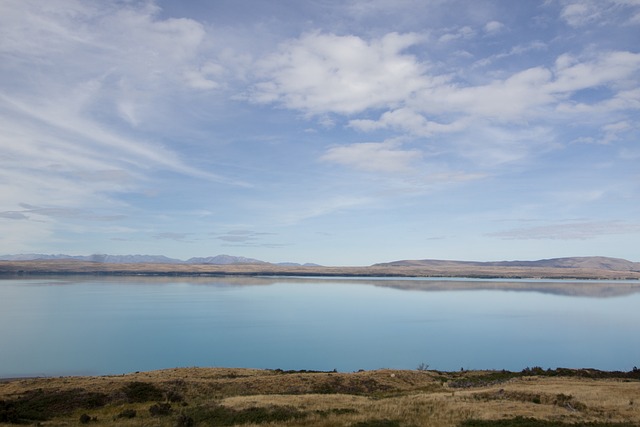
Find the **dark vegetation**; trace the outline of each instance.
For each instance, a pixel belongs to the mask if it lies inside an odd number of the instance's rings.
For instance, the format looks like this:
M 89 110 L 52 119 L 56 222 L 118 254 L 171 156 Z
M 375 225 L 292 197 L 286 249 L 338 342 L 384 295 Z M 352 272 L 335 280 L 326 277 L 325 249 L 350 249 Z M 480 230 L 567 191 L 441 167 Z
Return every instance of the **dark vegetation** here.
M 460 427 L 637 427 L 637 424 L 627 423 L 593 422 L 580 422 L 576 423 L 570 422 L 555 421 L 539 420 L 534 418 L 516 417 L 515 418 L 498 420 L 477 420 L 473 419 L 464 421 L 460 424 Z
M 149 408 L 149 412 L 151 416 L 158 417 L 170 415 L 173 411 L 171 405 L 168 403 L 156 403 Z
M 240 410 L 238 410 L 219 405 L 213 405 L 201 406 L 185 409 L 181 415 L 183 425 L 189 425 L 187 420 L 191 420 L 196 425 L 219 426 L 229 426 L 239 424 L 251 424 L 274 423 L 287 421 L 306 417 L 306 414 L 292 407 L 286 406 L 252 407 Z
M 163 390 L 152 384 L 143 382 L 132 382 L 123 387 L 122 391 L 126 397 L 126 400 L 130 403 L 134 403 L 163 400 L 164 394 Z
M 380 419 L 376 419 L 372 420 L 362 421 L 354 424 L 354 427 L 400 427 L 401 425 L 398 420 Z
M 630 371 L 604 371 L 593 369 L 571 369 L 567 368 L 547 369 L 546 370 L 540 367 L 528 367 L 519 372 L 505 371 L 463 371 L 459 373 L 442 373 L 440 380 L 447 383 L 449 387 L 456 388 L 461 388 L 482 387 L 500 384 L 509 380 L 528 376 L 549 377 L 568 377 L 598 379 L 617 379 L 640 380 L 640 370 L 636 366 Z
M 100 408 L 108 404 L 120 401 L 123 395 L 125 401 L 129 403 L 139 403 L 164 400 L 165 392 L 153 384 L 141 382 L 133 382 L 128 384 L 120 390 L 109 395 L 102 393 L 87 391 L 83 389 L 59 390 L 46 390 L 40 389 L 28 392 L 23 395 L 13 399 L 0 401 L 0 422 L 18 424 L 49 420 L 53 418 L 68 415 L 80 409 L 88 410 Z M 135 418 L 135 410 L 125 410 L 119 415 L 123 418 Z M 83 414 L 80 419 L 81 424 L 88 423 L 96 420 Z M 165 394 L 176 397 L 170 392 Z
M 540 393 L 512 392 L 502 389 L 496 392 L 479 393 L 472 395 L 474 399 L 482 401 L 501 400 L 506 400 L 524 402 L 530 402 L 536 404 L 544 404 L 553 405 L 573 411 L 582 411 L 587 409 L 586 405 L 578 401 L 571 395 L 567 395 L 562 393 L 554 395 L 548 395 Z
M 121 418 L 128 419 L 135 418 L 137 414 L 137 411 L 133 409 L 126 409 L 122 411 L 117 415 L 117 418 Z
M 640 369 L 634 366 L 632 370 L 627 372 L 623 371 L 604 371 L 593 369 L 573 369 L 565 368 L 549 369 L 545 370 L 541 367 L 525 368 L 520 374 L 524 376 L 536 376 L 559 377 L 574 377 L 598 379 L 611 379 L 615 378 L 620 379 L 631 379 L 640 380 Z
M 20 424 L 35 421 L 43 421 L 58 416 L 70 414 L 76 410 L 81 409 L 94 409 L 104 406 L 109 400 L 107 395 L 100 393 L 90 392 L 80 389 L 74 389 L 70 390 L 59 390 L 49 391 L 37 390 L 29 392 L 15 399 L 0 401 L 0 422 Z

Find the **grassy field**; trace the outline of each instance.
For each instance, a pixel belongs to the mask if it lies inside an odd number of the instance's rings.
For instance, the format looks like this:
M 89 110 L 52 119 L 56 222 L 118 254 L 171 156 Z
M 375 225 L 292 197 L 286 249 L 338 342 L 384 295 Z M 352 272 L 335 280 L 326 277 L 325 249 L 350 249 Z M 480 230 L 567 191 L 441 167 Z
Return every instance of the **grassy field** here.
M 29 424 L 47 426 L 93 425 L 98 426 L 254 426 L 258 425 L 387 427 L 400 426 L 461 426 L 527 426 L 536 427 L 559 426 L 640 426 L 640 371 L 620 372 L 560 369 L 556 370 L 528 369 L 521 372 L 489 371 L 440 372 L 424 370 L 383 370 L 346 373 L 213 368 L 181 368 L 116 376 L 43 378 L 7 380 L 0 383 L 0 425 Z

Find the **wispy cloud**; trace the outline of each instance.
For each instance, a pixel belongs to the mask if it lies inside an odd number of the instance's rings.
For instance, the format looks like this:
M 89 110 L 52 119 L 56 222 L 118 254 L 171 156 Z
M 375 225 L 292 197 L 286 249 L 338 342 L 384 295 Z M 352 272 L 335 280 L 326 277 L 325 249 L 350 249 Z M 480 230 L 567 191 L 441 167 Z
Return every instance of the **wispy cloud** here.
M 583 222 L 564 223 L 514 229 L 491 233 L 486 236 L 507 239 L 524 240 L 533 239 L 566 240 L 582 240 L 591 239 L 603 236 L 627 234 L 640 232 L 640 224 L 621 221 L 587 221 Z
M 161 233 L 160 233 L 153 235 L 153 238 L 159 240 L 172 240 L 178 242 L 185 242 L 189 241 L 188 237 L 192 234 L 190 233 L 165 232 Z
M 560 0 L 563 5 L 560 16 L 571 26 L 577 28 L 589 25 L 609 25 L 615 22 L 619 13 L 629 16 L 628 13 L 631 13 L 631 18 L 627 20 L 626 24 L 631 25 L 638 24 L 636 19 L 637 13 L 633 13 L 633 7 L 638 7 L 638 2 L 634 0 L 602 0 L 598 1 L 594 0 L 583 1 L 569 0 Z
M 6 211 L 4 212 L 0 212 L 0 217 L 2 218 L 19 220 L 28 219 L 29 217 L 22 212 L 16 211 Z
M 229 247 L 244 247 L 249 248 L 253 247 L 274 248 L 287 246 L 288 244 L 273 241 L 274 237 L 278 234 L 270 232 L 261 232 L 243 229 L 236 229 L 221 233 L 212 233 L 215 239 L 222 241 L 224 246 Z
M 418 150 L 401 148 L 398 143 L 390 141 L 377 143 L 373 142 L 367 143 L 358 143 L 349 145 L 332 147 L 320 158 L 324 161 L 341 164 L 359 170 L 370 172 L 388 172 L 393 173 L 410 171 L 414 169 L 417 161 L 421 159 L 422 153 Z
M 324 199 L 305 203 L 291 203 L 285 212 L 278 213 L 276 219 L 280 225 L 294 225 L 307 220 L 330 215 L 341 214 L 375 203 L 375 199 L 370 196 L 335 196 Z
M 117 4 L 109 2 L 95 3 L 55 0 L 44 5 L 32 0 L 18 1 L 9 0 L 3 4 L 0 16 L 0 49 L 3 83 L 0 92 L 0 188 L 5 219 L 39 219 L 40 226 L 31 221 L 33 228 L 64 230 L 63 223 L 76 220 L 111 221 L 124 219 L 131 206 L 121 196 L 141 193 L 158 182 L 158 178 L 168 173 L 225 186 L 248 188 L 251 184 L 201 167 L 152 131 L 155 122 L 174 111 L 182 107 L 174 102 L 178 94 L 216 89 L 224 70 L 213 58 L 205 58 L 202 54 L 207 48 L 207 34 L 202 23 L 189 19 L 160 18 L 160 7 L 151 2 Z M 0 232 L 11 232 L 0 224 Z
M 263 232 L 259 232 L 248 230 L 239 229 L 237 230 L 231 230 L 218 235 L 214 238 L 227 242 L 245 243 L 254 242 L 264 238 L 264 236 L 270 236 L 275 234 L 273 233 Z
M 462 27 L 453 29 L 449 29 L 445 30 L 445 34 L 443 34 L 438 38 L 438 42 L 443 43 L 449 43 L 461 39 L 468 39 L 472 38 L 476 35 L 476 31 L 472 28 L 468 26 L 464 26 Z

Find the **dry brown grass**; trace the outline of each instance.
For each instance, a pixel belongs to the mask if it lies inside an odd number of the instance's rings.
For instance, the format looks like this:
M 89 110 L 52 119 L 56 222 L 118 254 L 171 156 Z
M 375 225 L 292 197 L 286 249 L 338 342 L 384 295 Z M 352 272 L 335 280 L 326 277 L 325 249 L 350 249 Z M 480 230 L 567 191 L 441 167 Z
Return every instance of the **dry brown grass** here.
M 468 419 L 494 420 L 519 416 L 567 422 L 630 422 L 640 425 L 640 382 L 636 379 L 591 379 L 572 377 L 517 376 L 489 382 L 493 385 L 474 380 L 492 374 L 482 372 L 444 373 L 429 371 L 403 371 L 383 370 L 352 373 L 314 373 L 222 368 L 182 368 L 115 376 L 20 379 L 0 383 L 0 401 L 10 402 L 39 389 L 43 395 L 54 395 L 66 390 L 101 393 L 108 397 L 108 405 L 91 409 L 79 408 L 40 422 L 44 426 L 80 425 L 80 415 L 84 413 L 99 420 L 89 425 L 121 426 L 175 426 L 181 413 L 204 420 L 213 414 L 241 415 L 283 412 L 284 419 L 265 424 L 260 419 L 238 418 L 243 426 L 272 425 L 324 427 L 342 425 L 347 426 L 374 420 L 387 420 L 400 426 L 453 427 Z M 150 384 L 164 391 L 163 399 L 176 398 L 171 404 L 173 412 L 169 416 L 153 417 L 148 410 L 154 401 L 136 403 L 128 401 L 122 389 L 133 382 Z M 130 419 L 117 417 L 123 410 L 136 410 L 136 417 Z M 474 379 L 462 388 L 451 386 L 465 384 L 461 379 Z

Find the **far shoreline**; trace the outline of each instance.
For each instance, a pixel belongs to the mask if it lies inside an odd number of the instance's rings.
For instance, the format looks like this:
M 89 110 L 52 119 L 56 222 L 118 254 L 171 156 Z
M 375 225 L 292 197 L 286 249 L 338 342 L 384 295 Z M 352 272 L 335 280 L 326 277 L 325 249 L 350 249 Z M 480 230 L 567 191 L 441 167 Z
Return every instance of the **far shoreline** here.
M 390 278 L 476 279 L 491 280 L 514 279 L 512 280 L 589 280 L 640 281 L 640 271 L 585 268 L 488 266 L 394 266 L 338 267 L 310 266 L 286 266 L 274 264 L 198 264 L 106 263 L 87 261 L 63 260 L 34 260 L 32 261 L 0 261 L 0 279 L 14 277 L 34 277 L 68 275 L 110 276 L 123 277 L 212 277 L 305 277 Z

